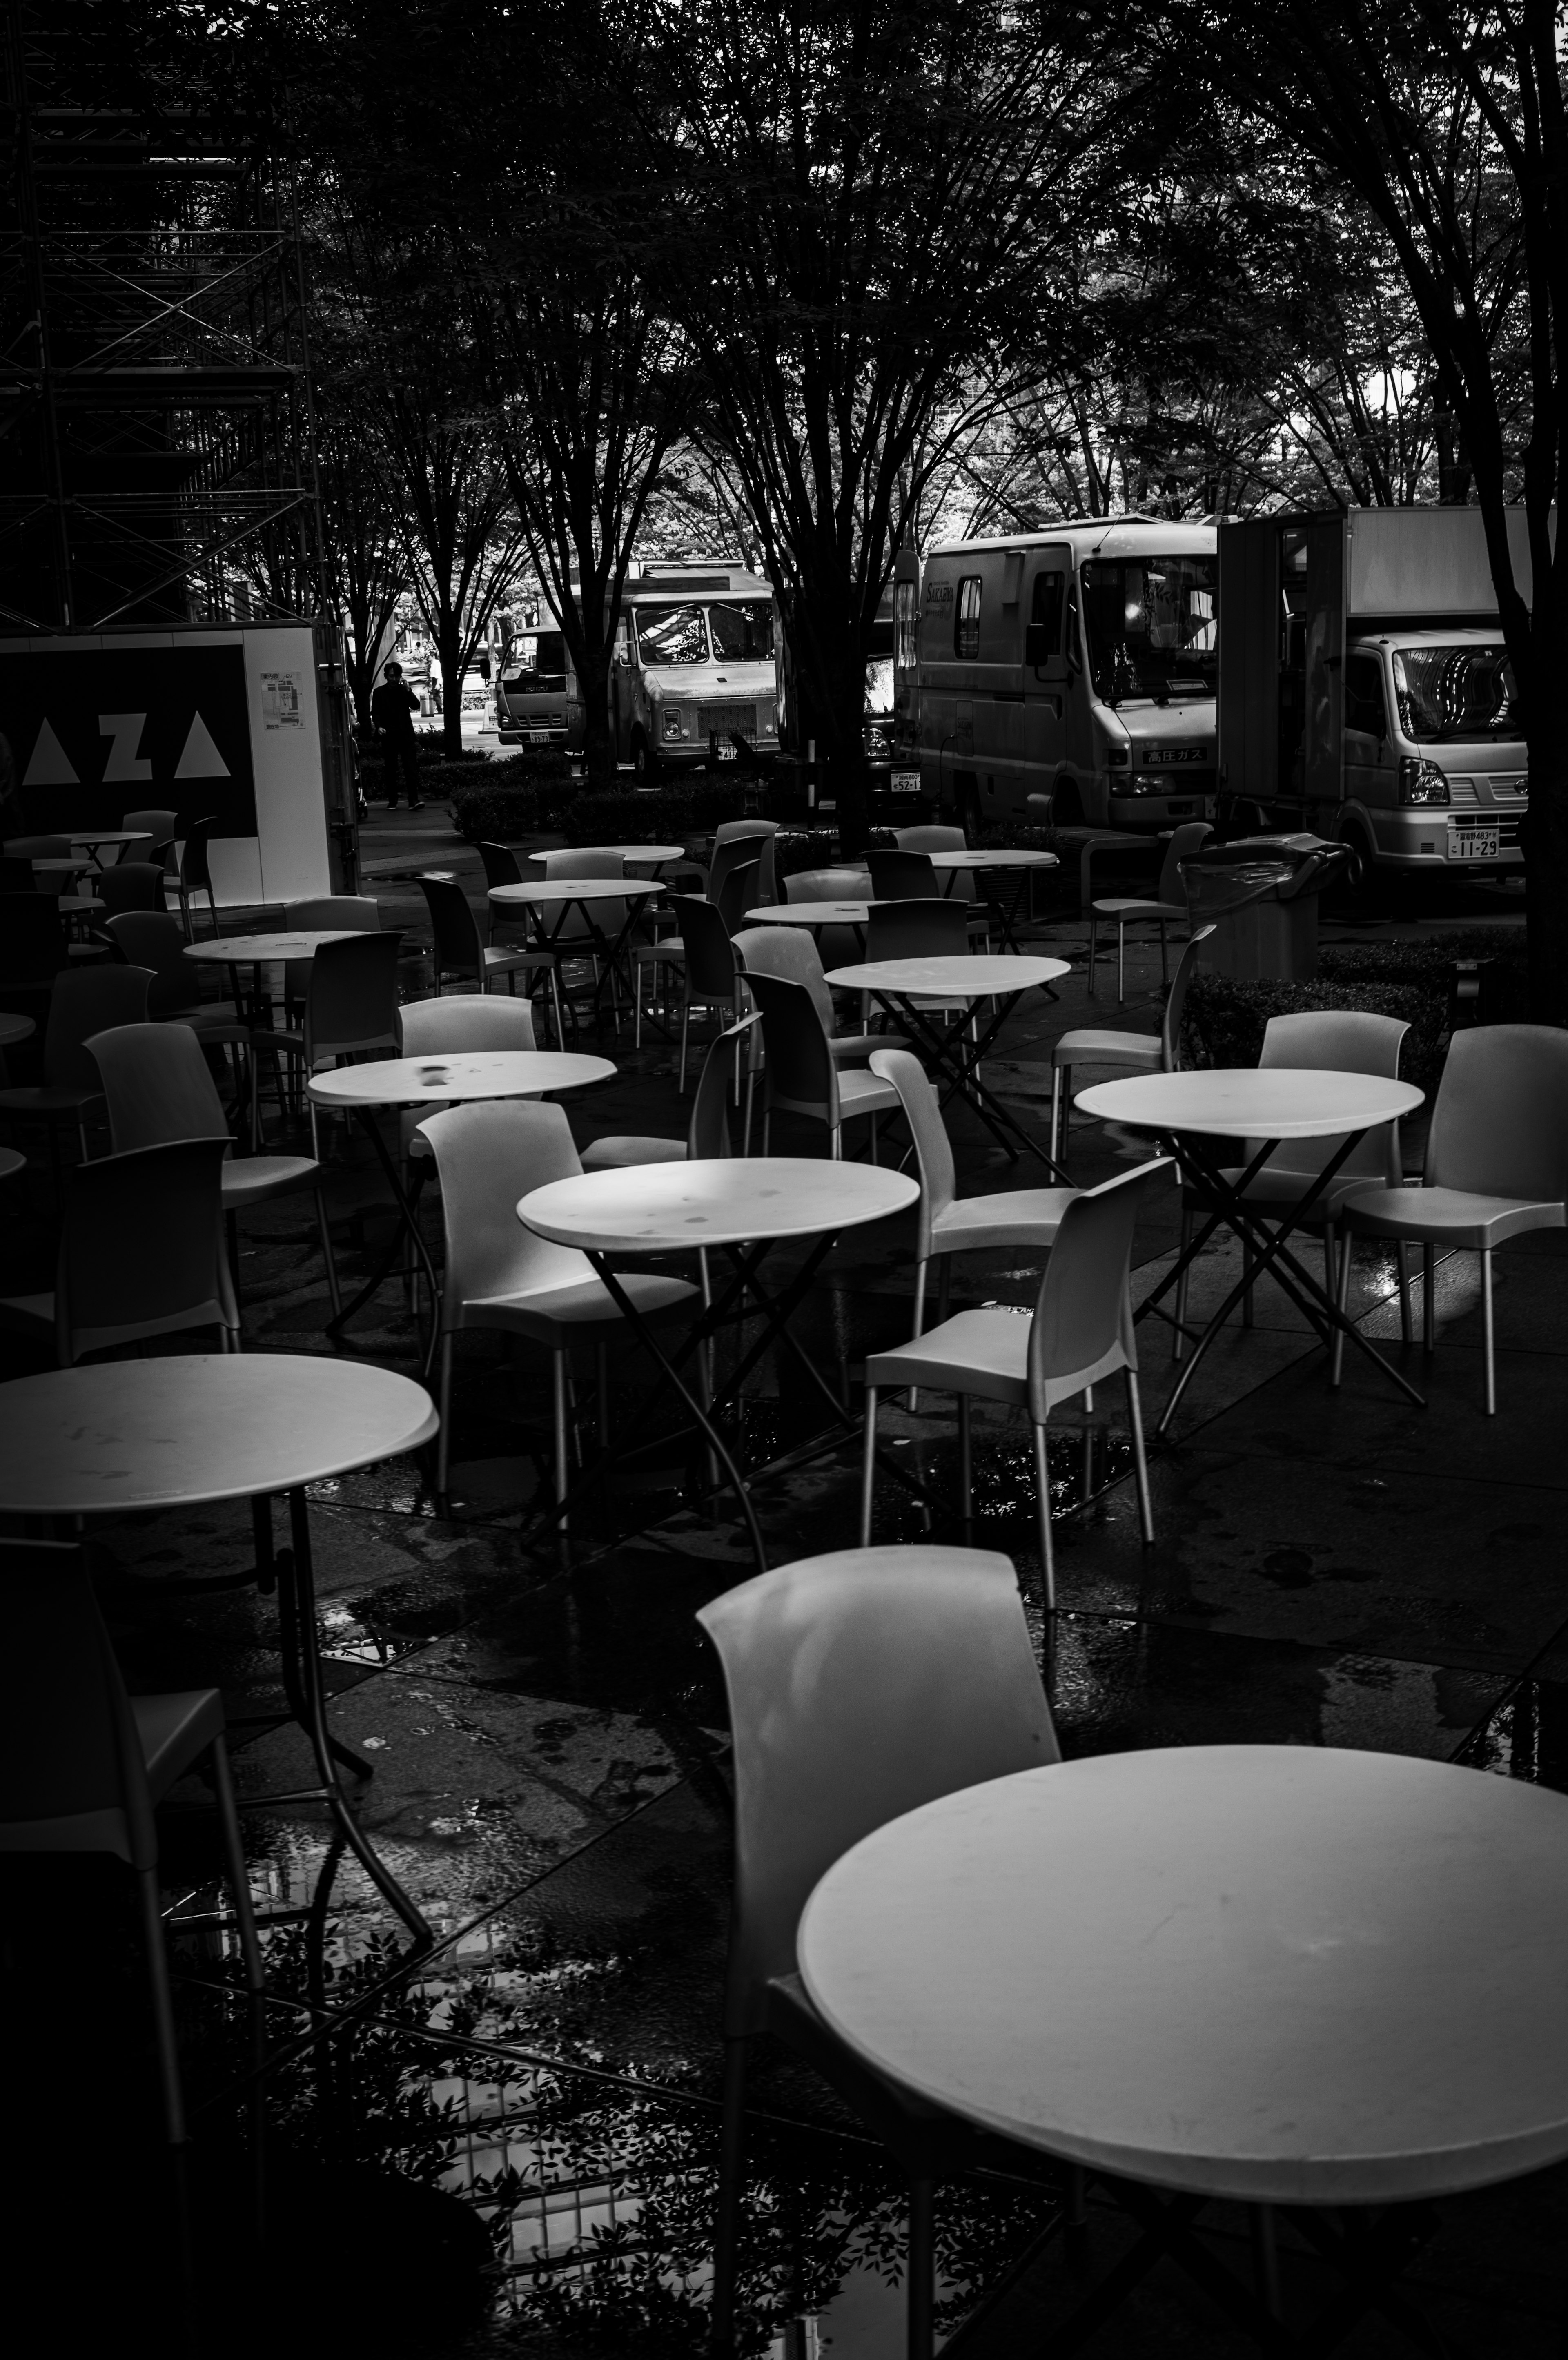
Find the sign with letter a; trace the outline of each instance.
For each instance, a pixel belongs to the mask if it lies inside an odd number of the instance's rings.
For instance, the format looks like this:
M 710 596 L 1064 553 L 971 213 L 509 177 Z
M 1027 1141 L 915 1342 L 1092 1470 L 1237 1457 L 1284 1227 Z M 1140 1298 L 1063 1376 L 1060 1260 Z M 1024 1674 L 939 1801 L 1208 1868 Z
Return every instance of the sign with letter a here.
M 183 826 L 209 817 L 216 837 L 255 837 L 257 825 L 243 649 L 237 645 L 148 648 L 71 647 L 44 642 L 38 649 L 0 654 L 0 728 L 11 745 L 25 830 L 40 833 L 118 825 L 126 811 L 173 808 Z

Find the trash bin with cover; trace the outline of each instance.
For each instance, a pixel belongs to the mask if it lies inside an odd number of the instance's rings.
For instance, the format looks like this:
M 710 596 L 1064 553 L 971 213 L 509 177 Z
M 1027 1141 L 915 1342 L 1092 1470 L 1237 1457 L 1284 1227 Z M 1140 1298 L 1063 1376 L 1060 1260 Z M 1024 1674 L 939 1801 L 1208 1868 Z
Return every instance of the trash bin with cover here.
M 1202 961 L 1214 970 L 1235 977 L 1306 980 L 1317 972 L 1317 896 L 1348 869 L 1349 849 L 1311 834 L 1253 836 L 1223 844 L 1212 842 L 1181 864 L 1192 925 L 1213 924 L 1216 930 L 1204 946 Z

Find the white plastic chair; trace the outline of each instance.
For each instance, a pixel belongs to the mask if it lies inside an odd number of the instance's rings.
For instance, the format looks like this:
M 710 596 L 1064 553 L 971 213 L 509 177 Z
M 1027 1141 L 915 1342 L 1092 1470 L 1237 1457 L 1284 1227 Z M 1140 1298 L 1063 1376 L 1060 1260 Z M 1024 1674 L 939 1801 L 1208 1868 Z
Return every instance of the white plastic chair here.
M 731 2351 L 744 2168 L 745 2092 L 749 2041 L 765 2030 L 800 2053 L 890 2147 L 909 2180 L 908 2351 L 929 2360 L 933 2333 L 933 2182 L 985 2151 L 979 2134 L 887 2081 L 843 2046 L 816 2012 L 797 1972 L 796 1928 L 813 1886 L 864 1836 L 926 1803 L 978 1783 L 1058 1763 L 1061 1756 L 1009 1558 L 990 1552 L 919 1546 L 845 1551 L 807 1559 L 759 1576 L 712 1601 L 697 1616 L 719 1652 L 727 1689 L 735 1773 L 735 1876 L 724 2010 L 724 2105 L 711 2350 Z
M 1366 1011 L 1308 1011 L 1270 1018 L 1266 1028 L 1258 1067 L 1340 1071 L 1397 1079 L 1407 1022 Z M 1323 1237 L 1326 1292 L 1338 1294 L 1337 1230 L 1339 1214 L 1346 1199 L 1373 1182 L 1398 1190 L 1403 1178 L 1398 1121 L 1368 1131 L 1330 1183 L 1317 1195 L 1300 1226 Z M 1282 1141 L 1247 1189 L 1246 1202 L 1264 1218 L 1296 1217 L 1301 1201 L 1342 1144 L 1340 1138 Z M 1211 1199 L 1189 1184 L 1182 1191 L 1181 1252 L 1191 1244 L 1195 1221 L 1212 1210 Z M 1181 1359 L 1191 1271 L 1179 1283 L 1171 1357 Z M 1399 1246 L 1401 1317 L 1405 1342 L 1411 1340 L 1407 1249 Z M 1263 1142 L 1244 1142 L 1239 1164 L 1223 1174 L 1228 1185 L 1236 1185 Z M 1253 1292 L 1249 1284 L 1243 1304 L 1244 1325 L 1253 1323 Z M 1337 1382 L 1343 1338 L 1335 1338 L 1334 1375 Z
M 1457 1032 L 1451 1041 L 1432 1118 L 1421 1187 L 1369 1187 L 1349 1197 L 1340 1218 L 1348 1240 L 1341 1263 L 1340 1304 L 1348 1302 L 1350 1236 L 1421 1240 L 1423 1247 L 1423 1338 L 1427 1351 L 1435 1349 L 1434 1279 L 1437 1249 L 1469 1250 L 1480 1254 L 1483 1286 L 1486 1414 L 1497 1413 L 1492 1258 L 1495 1249 L 1529 1230 L 1568 1226 L 1568 1035 L 1553 1028 L 1510 1023 Z
M 735 1093 L 743 1055 L 761 1020 L 754 1012 L 719 1035 L 709 1048 L 693 1100 L 691 1119 L 685 1139 L 647 1135 L 606 1135 L 593 1142 L 582 1155 L 584 1172 L 627 1168 L 646 1164 L 724 1158 L 733 1154 L 729 1125 L 729 1104 Z
M 1064 1167 L 1071 1115 L 1071 1078 L 1073 1066 L 1088 1064 L 1135 1073 L 1178 1071 L 1181 1028 L 1185 1001 L 1199 947 L 1215 930 L 1210 923 L 1195 931 L 1184 947 L 1167 999 L 1160 1032 L 1151 1034 L 1116 1029 L 1075 1029 L 1059 1036 L 1052 1049 L 1052 1088 L 1050 1151 L 1051 1159 Z
M 445 1266 L 438 1319 L 440 1360 L 436 1491 L 445 1498 L 450 1454 L 453 1342 L 460 1329 L 495 1328 L 545 1347 L 552 1355 L 555 1480 L 558 1504 L 567 1492 L 567 1350 L 574 1341 L 604 1344 L 625 1330 L 624 1317 L 583 1253 L 539 1238 L 517 1218 L 519 1198 L 554 1180 L 579 1176 L 583 1171 L 565 1112 L 558 1104 L 513 1101 L 475 1101 L 425 1119 L 424 1128 L 441 1176 L 445 1238 Z M 630 1273 L 619 1281 L 643 1317 L 663 1317 L 697 1305 L 699 1290 L 686 1281 Z M 606 1437 L 606 1367 L 601 1351 L 599 1368 L 601 1435 Z
M 805 985 L 773 975 L 753 972 L 746 978 L 762 1016 L 765 1049 L 764 1154 L 769 1153 L 771 1116 L 775 1108 L 808 1116 L 827 1125 L 833 1159 L 842 1157 L 842 1123 L 865 1114 L 871 1119 L 870 1156 L 877 1161 L 877 1116 L 898 1108 L 898 1095 L 890 1084 L 859 1068 L 838 1069 L 818 1005 Z
M 905 1036 L 895 1032 L 839 1033 L 831 989 L 826 983 L 823 964 L 814 942 L 805 929 L 780 925 L 762 925 L 739 931 L 733 938 L 733 949 L 744 974 L 765 973 L 805 985 L 818 1009 L 834 1061 L 840 1064 L 865 1065 L 874 1047 L 905 1046 Z
M 1156 898 L 1127 897 L 1095 899 L 1091 904 L 1089 958 L 1086 981 L 1088 996 L 1094 996 L 1098 921 L 1102 917 L 1116 920 L 1117 931 L 1118 1003 L 1125 1002 L 1125 934 L 1127 923 L 1145 920 L 1158 924 L 1161 956 L 1162 981 L 1168 983 L 1167 926 L 1171 922 L 1189 923 L 1189 911 L 1181 876 L 1181 863 L 1194 854 L 1214 831 L 1207 822 L 1187 823 L 1174 829 L 1161 866 Z
M 873 1513 L 877 1403 L 884 1390 L 924 1387 L 958 1395 L 962 1507 L 966 1524 L 973 1512 L 969 1402 L 976 1397 L 1026 1409 L 1031 1426 L 1045 1603 L 1049 1612 L 1056 1605 L 1045 1426 L 1051 1409 L 1120 1371 L 1125 1373 L 1142 1536 L 1147 1546 L 1154 1540 L 1138 1383 L 1138 1358 L 1128 1285 L 1133 1232 L 1147 1187 L 1171 1170 L 1171 1159 L 1158 1159 L 1073 1197 L 1062 1212 L 1032 1318 L 1027 1322 L 1005 1308 L 963 1311 L 921 1338 L 866 1358 L 861 1544 L 869 1543 Z

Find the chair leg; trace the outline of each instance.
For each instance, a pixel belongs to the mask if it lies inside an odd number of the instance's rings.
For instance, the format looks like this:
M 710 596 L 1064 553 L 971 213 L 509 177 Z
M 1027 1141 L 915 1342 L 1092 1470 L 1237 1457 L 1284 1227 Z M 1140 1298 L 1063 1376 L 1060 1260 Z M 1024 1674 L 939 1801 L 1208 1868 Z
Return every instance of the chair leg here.
M 1183 1271 L 1178 1282 L 1175 1313 L 1175 1325 L 1172 1329 L 1171 1354 L 1173 1361 L 1180 1362 L 1183 1357 L 1186 1342 L 1185 1328 L 1191 1273 L 1189 1269 Z M 1194 1216 L 1190 1207 L 1184 1207 L 1182 1212 L 1179 1252 L 1184 1256 L 1192 1243 Z
M 249 2088 L 247 2112 L 251 2155 L 255 2236 L 258 2251 L 264 2243 L 266 2230 L 264 2156 L 266 2115 L 264 2085 L 260 2077 L 266 2060 L 265 1978 L 226 1745 L 220 1734 L 210 1748 L 216 1805 L 250 2005 L 253 2078 Z
M 1051 1513 L 1048 1449 L 1044 1426 L 1032 1426 L 1033 1449 L 1041 1566 L 1042 1602 L 1048 1614 L 1055 1612 L 1055 1579 Z
M 1353 1237 L 1347 1232 L 1342 1237 L 1336 1300 L 1342 1317 L 1348 1316 L 1349 1289 L 1352 1273 Z M 1331 1353 L 1330 1389 L 1337 1389 L 1341 1382 L 1344 1353 L 1344 1331 L 1336 1328 Z
M 1095 997 L 1095 967 L 1097 953 L 1097 916 L 1092 908 L 1091 912 L 1088 962 L 1086 973 L 1086 997 Z
M 1425 1242 L 1422 1249 L 1423 1263 L 1423 1340 L 1425 1351 L 1430 1354 L 1435 1350 L 1435 1281 L 1436 1250 L 1432 1243 Z
M 1489 1416 L 1496 1415 L 1495 1343 L 1492 1252 L 1485 1249 L 1481 1255 L 1483 1287 L 1486 1401 L 1486 1414 Z
M 332 1316 L 335 1319 L 342 1312 L 341 1291 L 332 1251 L 327 1211 L 321 1188 L 318 1183 L 314 1195 L 317 1217 Z
M 1162 918 L 1159 923 L 1162 976 L 1162 984 L 1168 989 L 1170 978 L 1169 975 L 1167 922 Z
M 1050 1155 L 1053 1163 L 1059 1162 L 1060 1125 L 1062 1093 L 1062 1067 L 1053 1065 L 1050 1142 Z
M 611 1446 L 611 1429 L 609 1380 L 609 1357 L 607 1344 L 602 1340 L 595 1346 L 595 1378 L 597 1396 L 596 1404 L 599 1447 L 607 1452 Z
M 440 1423 L 437 1442 L 436 1489 L 439 1502 L 444 1502 L 447 1497 L 450 1451 L 451 1403 L 452 1376 L 453 1333 L 450 1330 L 441 1336 L 440 1349 L 438 1410 Z
M 567 1369 L 564 1348 L 556 1348 L 552 1356 L 553 1426 L 555 1486 L 558 1512 L 563 1508 L 568 1490 Z M 563 1547 L 567 1540 L 568 1526 L 564 1513 L 558 1515 L 558 1530 Z
M 920 2178 L 910 2182 L 907 2271 L 907 2350 L 909 2360 L 932 2360 L 934 2346 L 935 2241 L 933 2183 L 930 2178 Z
M 865 1391 L 863 1459 L 861 1490 L 859 1546 L 864 1547 L 870 1546 L 874 1502 L 875 1464 L 878 1393 L 877 1387 L 867 1384 Z
M 1118 1007 L 1125 1005 L 1125 920 L 1118 920 L 1117 935 L 1117 992 Z
M 970 1401 L 968 1395 L 961 1393 L 958 1397 L 958 1426 L 960 1465 L 960 1490 L 962 1516 L 966 1534 L 973 1518 L 973 1482 L 971 1418 Z
M 685 1092 L 688 1053 L 688 1043 L 691 1007 L 689 989 L 683 1000 L 681 1018 L 678 1089 L 681 1094 Z
M 641 1038 L 645 967 L 640 960 L 637 965 L 634 977 L 634 1048 L 640 1049 Z
M 917 1271 L 913 1313 L 912 1339 L 917 1339 L 922 1335 L 929 1258 L 920 1261 L 917 1266 Z M 919 1387 L 910 1387 L 907 1398 L 907 1406 L 911 1414 L 917 1413 L 919 1405 Z
M 1408 1347 L 1413 1342 L 1413 1325 L 1410 1289 L 1411 1285 L 1408 1240 L 1399 1240 L 1398 1247 L 1401 1326 L 1401 1342 Z
M 725 2040 L 718 2193 L 714 2229 L 713 2274 L 709 2349 L 713 2360 L 730 2360 L 733 2350 L 740 2219 L 745 2164 L 745 2097 L 748 2045 L 743 2038 Z
M 1133 1444 L 1141 1535 L 1145 1546 L 1152 1546 L 1155 1538 L 1149 1481 L 1139 1389 L 1136 1372 L 1129 1368 L 1125 1371 L 1130 1431 Z
M 136 1871 L 137 1893 L 149 1982 L 166 2133 L 169 2146 L 183 2147 L 187 2137 L 158 1872 L 155 1864 Z
M 1244 1291 L 1242 1304 L 1242 1324 L 1245 1328 L 1251 1328 L 1255 1323 L 1255 1302 L 1253 1279 L 1254 1257 L 1250 1240 L 1244 1237 L 1242 1251 Z

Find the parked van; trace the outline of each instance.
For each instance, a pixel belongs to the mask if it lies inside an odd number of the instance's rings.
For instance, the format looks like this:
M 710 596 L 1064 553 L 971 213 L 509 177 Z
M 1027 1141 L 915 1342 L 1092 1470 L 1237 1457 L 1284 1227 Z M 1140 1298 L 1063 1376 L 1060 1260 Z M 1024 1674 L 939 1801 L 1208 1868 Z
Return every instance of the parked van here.
M 1528 761 L 1513 674 L 1502 637 L 1480 510 L 1436 506 L 1276 515 L 1221 528 L 1220 558 L 1224 595 L 1233 619 L 1222 661 L 1219 712 L 1224 802 L 1247 824 L 1312 831 L 1352 845 L 1363 866 L 1406 872 L 1483 874 L 1522 870 L 1519 824 L 1528 805 Z M 1528 603 L 1532 589 L 1525 512 L 1510 508 L 1507 516 L 1516 579 Z
M 626 582 L 623 592 L 610 683 L 612 729 L 616 757 L 646 778 L 661 766 L 691 766 L 712 759 L 735 759 L 735 736 L 770 753 L 778 748 L 777 620 L 773 591 L 768 581 L 735 567 L 655 565 Z
M 558 628 L 522 632 L 514 641 L 509 661 L 501 667 L 495 688 L 495 714 L 501 743 L 508 745 L 555 745 L 580 751 L 583 743 L 583 707 L 563 634 Z
M 931 551 L 923 568 L 919 609 L 916 734 L 923 792 L 964 823 L 1023 814 L 1029 795 L 1049 795 L 1054 822 L 1154 832 L 1177 821 L 1212 817 L 1215 787 L 1215 707 L 1219 637 L 1216 528 L 1133 517 L 1066 525 L 1040 533 L 948 545 Z

